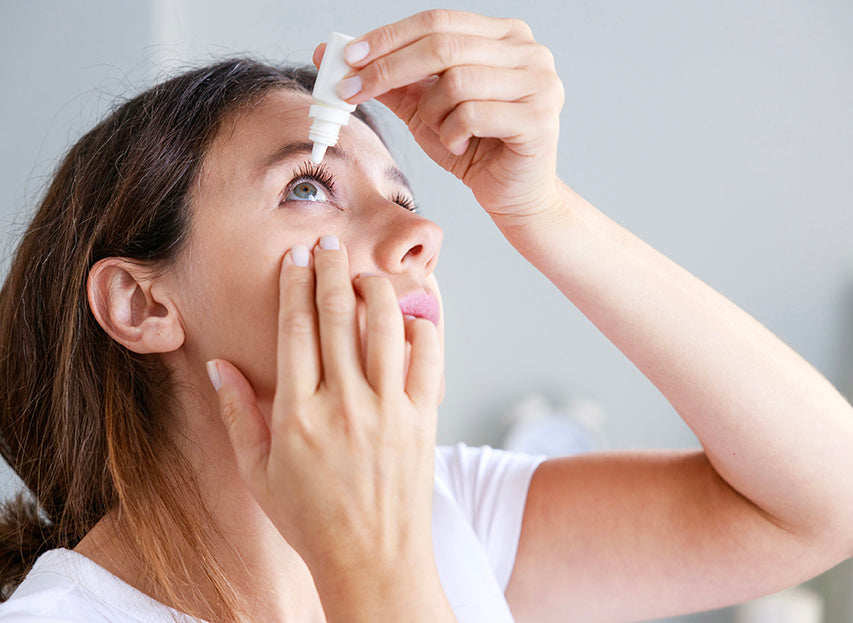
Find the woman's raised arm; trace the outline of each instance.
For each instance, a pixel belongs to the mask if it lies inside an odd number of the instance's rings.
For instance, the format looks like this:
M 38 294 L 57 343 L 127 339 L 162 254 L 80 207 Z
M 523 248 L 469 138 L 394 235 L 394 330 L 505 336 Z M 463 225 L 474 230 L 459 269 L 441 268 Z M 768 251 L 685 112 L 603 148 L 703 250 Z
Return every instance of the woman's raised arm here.
M 704 453 L 624 457 L 593 457 L 551 462 L 542 467 L 532 482 L 516 573 L 515 597 L 528 604 L 546 605 L 532 600 L 532 578 L 552 576 L 584 578 L 571 599 L 553 591 L 554 601 L 583 599 L 589 609 L 586 621 L 638 620 L 723 606 L 780 589 L 812 577 L 853 554 L 853 409 L 826 379 L 755 320 L 706 285 L 601 214 L 566 187 L 552 216 L 527 229 L 526 256 L 657 386 L 700 440 Z M 562 555 L 549 570 L 541 558 L 556 550 Z M 602 601 L 586 600 L 592 590 Z

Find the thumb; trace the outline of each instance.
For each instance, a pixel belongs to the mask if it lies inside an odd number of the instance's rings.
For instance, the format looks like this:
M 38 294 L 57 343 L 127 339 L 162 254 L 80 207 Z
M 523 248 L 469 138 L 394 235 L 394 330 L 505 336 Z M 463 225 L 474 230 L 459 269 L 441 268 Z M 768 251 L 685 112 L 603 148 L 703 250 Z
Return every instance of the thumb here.
M 265 419 L 259 409 L 253 388 L 236 367 L 224 360 L 212 360 L 207 363 L 207 369 L 210 380 L 217 392 L 220 410 L 220 415 L 235 454 L 241 478 L 251 491 L 255 491 L 264 484 L 265 470 L 270 447 L 270 431 Z

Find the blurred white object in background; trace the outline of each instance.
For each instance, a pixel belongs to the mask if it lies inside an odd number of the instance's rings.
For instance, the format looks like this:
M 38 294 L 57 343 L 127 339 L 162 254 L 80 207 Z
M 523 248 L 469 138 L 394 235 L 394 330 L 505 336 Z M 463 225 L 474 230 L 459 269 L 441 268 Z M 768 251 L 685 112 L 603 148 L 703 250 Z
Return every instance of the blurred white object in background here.
M 549 399 L 541 395 L 531 395 L 523 399 L 514 406 L 507 415 L 507 428 L 502 445 L 506 450 L 553 457 L 573 455 L 600 449 L 605 446 L 602 425 L 604 417 L 602 409 L 592 401 L 578 400 L 559 401 Z
M 734 623 L 823 623 L 823 600 L 817 593 L 804 587 L 796 587 L 739 605 L 735 612 Z

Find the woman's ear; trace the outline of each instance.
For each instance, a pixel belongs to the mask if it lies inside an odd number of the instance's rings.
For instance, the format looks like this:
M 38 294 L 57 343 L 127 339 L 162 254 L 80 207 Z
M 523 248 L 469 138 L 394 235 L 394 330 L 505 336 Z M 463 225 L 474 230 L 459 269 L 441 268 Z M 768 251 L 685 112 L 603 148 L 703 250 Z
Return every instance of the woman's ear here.
M 98 323 L 116 341 L 132 351 L 140 354 L 172 352 L 183 344 L 185 336 L 180 317 L 174 304 L 167 292 L 163 292 L 151 271 L 141 263 L 124 258 L 110 257 L 98 261 L 90 270 L 87 285 L 87 294 L 90 307 Z

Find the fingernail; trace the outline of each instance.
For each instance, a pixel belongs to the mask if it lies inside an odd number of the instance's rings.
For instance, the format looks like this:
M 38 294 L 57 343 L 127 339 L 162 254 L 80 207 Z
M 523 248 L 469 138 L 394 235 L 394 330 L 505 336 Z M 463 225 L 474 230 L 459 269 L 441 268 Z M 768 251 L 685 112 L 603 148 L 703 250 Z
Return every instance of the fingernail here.
M 308 248 L 303 245 L 295 245 L 290 251 L 291 260 L 295 266 L 306 267 L 309 265 L 310 254 Z
M 362 88 L 362 81 L 360 77 L 356 75 L 342 80 L 337 87 L 337 93 L 340 98 L 346 100 L 360 92 Z
M 219 391 L 221 384 L 221 379 L 217 364 L 213 361 L 208 361 L 206 364 L 207 373 L 213 386 L 216 391 Z
M 369 44 L 365 41 L 360 41 L 354 42 L 347 46 L 344 53 L 345 60 L 351 65 L 360 61 L 368 56 L 370 49 Z
M 339 242 L 336 236 L 332 235 L 325 235 L 320 238 L 319 243 L 320 248 L 326 250 L 339 250 L 340 246 Z

